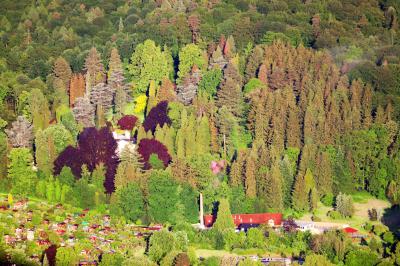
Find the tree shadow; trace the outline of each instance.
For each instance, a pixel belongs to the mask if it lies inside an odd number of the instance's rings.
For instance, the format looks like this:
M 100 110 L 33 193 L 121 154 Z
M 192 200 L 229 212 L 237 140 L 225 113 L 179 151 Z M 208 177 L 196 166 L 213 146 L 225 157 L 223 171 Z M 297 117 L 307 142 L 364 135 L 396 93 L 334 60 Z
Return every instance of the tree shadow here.
M 395 205 L 390 208 L 387 208 L 385 209 L 381 220 L 384 225 L 388 226 L 390 231 L 397 236 L 400 237 L 400 230 L 399 232 L 400 226 L 400 207 L 399 205 Z

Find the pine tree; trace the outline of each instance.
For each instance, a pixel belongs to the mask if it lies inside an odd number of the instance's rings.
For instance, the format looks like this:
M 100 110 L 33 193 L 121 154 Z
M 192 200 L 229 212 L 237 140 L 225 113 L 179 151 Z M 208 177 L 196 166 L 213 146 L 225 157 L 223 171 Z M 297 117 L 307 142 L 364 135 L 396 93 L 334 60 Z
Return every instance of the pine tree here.
M 303 174 L 299 173 L 295 181 L 294 186 L 292 197 L 292 205 L 295 210 L 300 211 L 308 211 L 310 207 L 309 202 L 309 198 L 311 190 L 314 189 L 314 181 L 312 173 L 310 169 L 307 169 L 305 174 Z
M 16 120 L 12 124 L 12 125 L 11 129 L 6 129 L 5 131 L 9 140 L 14 148 L 27 148 L 31 149 L 32 147 L 32 142 L 34 137 L 33 134 L 33 128 L 31 123 L 23 116 L 18 116 Z
M 168 78 L 164 78 L 162 82 L 160 87 L 157 92 L 156 99 L 157 97 L 157 102 L 166 101 L 171 102 L 176 101 L 177 98 L 175 90 L 174 85 Z
M 257 189 L 256 178 L 256 163 L 257 157 L 256 159 L 256 155 L 253 150 L 248 156 L 246 159 L 245 172 L 245 183 L 246 195 L 251 198 L 257 197 L 256 196 Z
M 247 61 L 247 63 L 245 71 L 245 76 L 244 76 L 246 84 L 251 78 L 253 78 L 257 76 L 257 72 L 262 62 L 264 53 L 263 48 L 262 50 L 261 46 L 257 45 L 253 50 Z
M 216 50 L 213 52 L 210 58 L 209 63 L 208 69 L 218 69 L 223 70 L 226 66 L 228 63 L 228 61 L 224 58 L 221 47 L 219 46 L 217 46 Z
M 210 153 L 210 147 L 211 139 L 208 119 L 206 116 L 202 116 L 197 126 L 196 131 L 195 144 L 196 150 L 196 154 L 200 155 Z
M 95 47 L 92 47 L 88 54 L 88 55 L 85 60 L 84 69 L 86 72 L 86 92 L 90 92 L 92 87 L 93 87 L 100 83 L 104 83 L 105 81 L 105 76 L 103 63 L 102 63 L 100 55 Z
M 122 33 L 124 29 L 124 26 L 122 18 L 120 17 L 119 21 L 118 30 L 119 33 Z
M 244 151 L 239 151 L 235 160 L 231 165 L 230 170 L 229 176 L 230 178 L 230 185 L 234 187 L 238 186 L 243 185 L 244 169 L 245 164 L 246 152 Z
M 321 195 L 325 195 L 329 193 L 332 193 L 333 180 L 332 179 L 332 168 L 329 156 L 330 155 L 326 152 L 320 152 L 317 160 L 316 171 L 316 182 L 318 189 L 321 194 Z
M 278 163 L 274 163 L 272 166 L 270 173 L 266 173 L 266 184 L 267 184 L 265 193 L 266 205 L 267 209 L 272 209 L 276 211 L 281 211 L 283 210 L 283 206 L 282 183 L 282 177 L 279 165 Z
M 201 73 L 199 69 L 195 66 L 194 66 L 191 72 L 187 74 L 181 83 L 177 87 L 177 99 L 184 104 L 187 105 L 191 104 L 196 95 L 197 95 L 198 87 L 201 77 Z
M 74 117 L 76 121 L 85 127 L 92 127 L 96 124 L 94 124 L 95 109 L 87 97 L 81 97 L 76 99 L 73 110 Z
M 214 224 L 213 225 L 213 229 L 220 232 L 224 232 L 228 231 L 233 230 L 235 229 L 235 225 L 232 216 L 230 209 L 229 202 L 227 199 L 221 199 L 219 202 L 218 209 L 217 218 Z
M 69 82 L 71 78 L 72 74 L 72 72 L 69 64 L 63 57 L 59 57 L 55 60 L 53 68 L 53 73 L 55 77 L 63 82 L 63 87 L 64 91 L 67 91 L 69 87 Z
M 96 86 L 92 87 L 92 88 L 90 92 L 90 101 L 95 107 L 100 106 L 102 107 L 104 112 L 107 112 L 112 106 L 115 91 L 108 85 L 104 83 L 98 83 Z
M 216 105 L 220 108 L 224 106 L 237 117 L 241 117 L 242 112 L 243 108 L 243 100 L 241 88 L 242 81 L 237 69 L 233 64 L 229 63 L 224 71 L 224 80 L 222 83 L 220 88 L 217 93 L 217 98 Z
M 83 75 L 79 73 L 80 74 L 73 74 L 71 77 L 71 79 L 69 85 L 69 103 L 71 107 L 74 106 L 75 100 L 80 97 L 83 97 L 85 93 L 85 81 Z
M 30 94 L 29 99 L 29 108 L 32 119 L 33 129 L 35 132 L 40 129 L 44 129 L 48 127 L 50 119 L 50 113 L 47 99 L 39 89 L 33 89 Z

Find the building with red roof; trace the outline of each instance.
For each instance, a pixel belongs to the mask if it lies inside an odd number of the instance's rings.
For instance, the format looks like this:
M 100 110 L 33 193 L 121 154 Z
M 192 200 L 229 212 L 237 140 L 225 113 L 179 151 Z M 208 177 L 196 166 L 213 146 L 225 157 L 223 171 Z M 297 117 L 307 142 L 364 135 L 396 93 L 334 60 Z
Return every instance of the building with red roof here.
M 267 224 L 274 227 L 281 226 L 283 217 L 281 213 L 260 213 L 258 214 L 232 214 L 232 217 L 235 224 L 238 227 L 243 224 L 250 224 L 254 225 Z M 214 215 L 204 215 L 204 225 L 207 227 L 211 227 L 216 220 L 217 217 Z

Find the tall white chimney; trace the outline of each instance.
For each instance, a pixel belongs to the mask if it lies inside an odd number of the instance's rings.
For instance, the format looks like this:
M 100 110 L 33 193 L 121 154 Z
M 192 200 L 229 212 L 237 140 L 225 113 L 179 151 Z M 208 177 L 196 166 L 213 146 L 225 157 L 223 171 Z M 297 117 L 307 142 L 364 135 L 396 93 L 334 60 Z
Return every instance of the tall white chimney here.
M 204 218 L 203 201 L 203 196 L 201 192 L 200 193 L 199 198 L 199 202 L 200 208 L 199 212 L 200 228 L 203 229 L 205 228 L 204 222 Z

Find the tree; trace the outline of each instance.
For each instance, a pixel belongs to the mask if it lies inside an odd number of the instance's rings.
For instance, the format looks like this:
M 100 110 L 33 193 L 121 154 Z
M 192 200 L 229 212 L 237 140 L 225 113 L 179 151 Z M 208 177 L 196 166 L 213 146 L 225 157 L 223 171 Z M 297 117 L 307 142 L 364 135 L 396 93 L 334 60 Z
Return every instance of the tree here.
M 200 21 L 199 16 L 195 14 L 188 16 L 188 25 L 192 33 L 192 43 L 196 44 L 199 37 L 200 25 L 201 24 Z
M 294 209 L 298 211 L 306 211 L 310 209 L 310 194 L 315 185 L 314 184 L 314 179 L 311 171 L 308 167 L 304 175 L 300 174 L 297 177 L 295 181 L 292 197 L 292 204 Z
M 152 108 L 146 118 L 143 124 L 144 129 L 147 131 L 151 130 L 153 134 L 158 124 L 161 128 L 165 124 L 169 125 L 171 124 L 171 120 L 168 116 L 168 102 L 164 101 L 162 101 Z
M 350 217 L 353 215 L 354 211 L 353 201 L 351 196 L 349 195 L 344 194 L 340 192 L 337 196 L 336 199 L 336 209 L 342 216 L 346 217 Z
M 11 181 L 12 185 L 12 193 L 22 196 L 32 195 L 35 190 L 35 184 L 37 180 L 37 176 L 33 169 L 33 158 L 31 153 L 29 149 L 25 148 L 13 148 L 10 152 L 8 158 L 9 158 L 8 171 L 8 177 Z
M 217 231 L 223 232 L 235 229 L 235 225 L 232 216 L 230 209 L 229 203 L 227 199 L 220 199 L 218 207 L 217 218 L 214 224 L 213 223 L 213 228 Z
M 56 175 L 60 173 L 61 169 L 65 166 L 69 166 L 76 177 L 81 177 L 82 174 L 81 169 L 84 164 L 88 167 L 89 171 L 93 171 L 98 164 L 103 163 L 106 167 L 106 179 L 104 184 L 107 193 L 111 193 L 114 189 L 114 178 L 119 160 L 115 154 L 117 148 L 117 144 L 110 131 L 109 128 L 102 128 L 98 129 L 91 127 L 92 128 L 87 128 L 79 135 L 79 139 L 77 147 L 68 146 L 57 158 L 54 163 L 54 171 Z
M 87 128 L 89 127 L 93 127 L 94 125 L 95 108 L 94 107 L 90 102 L 90 100 L 86 97 L 80 97 L 75 100 L 75 102 L 73 110 L 73 114 L 76 121 L 77 122 Z
M 135 145 L 127 144 L 120 154 L 119 153 L 120 161 L 117 170 L 114 182 L 116 189 L 121 188 L 125 186 L 131 182 L 137 182 L 138 179 L 140 179 L 141 173 L 140 171 L 143 166 L 142 159 L 140 155 L 137 151 Z
M 136 91 L 141 92 L 146 92 L 149 86 L 151 79 L 158 85 L 163 79 L 168 78 L 172 70 L 172 58 L 166 51 L 162 51 L 160 47 L 156 45 L 154 41 L 150 40 L 146 40 L 144 43 L 137 45 L 135 50 L 131 58 L 131 64 L 127 66 L 132 77 L 134 85 Z
M 71 247 L 59 247 L 58 249 L 57 247 L 56 260 L 57 265 L 66 266 L 72 265 L 78 263 L 79 261 L 79 257 L 76 251 Z
M 245 171 L 245 183 L 246 195 L 251 198 L 255 198 L 256 196 L 257 189 L 256 178 L 256 170 L 257 172 L 256 165 L 256 155 L 254 150 L 250 152 L 250 153 L 246 160 Z
M 187 73 L 182 82 L 177 87 L 177 99 L 184 104 L 187 105 L 191 104 L 197 93 L 198 89 L 198 85 L 200 81 L 201 77 L 201 73 L 199 69 L 198 69 L 196 65 L 194 65 L 189 73 Z
M 101 266 L 121 266 L 124 260 L 124 256 L 122 254 L 116 253 L 103 253 L 101 257 L 101 260 L 99 264 Z
M 126 218 L 135 223 L 138 219 L 142 219 L 145 214 L 144 202 L 144 198 L 142 192 L 142 191 L 137 182 L 131 182 L 126 184 L 126 185 L 122 187 L 118 187 L 115 193 L 117 197 L 117 203 L 123 214 Z
M 196 132 L 195 143 L 196 154 L 200 154 L 209 153 L 210 151 L 211 138 L 208 119 L 206 116 L 202 116 L 196 128 Z
M 125 130 L 127 130 L 132 131 L 135 126 L 138 119 L 136 116 L 132 115 L 126 115 L 119 119 L 117 123 L 120 129 Z
M 243 108 L 243 100 L 241 88 L 242 84 L 242 81 L 237 69 L 232 63 L 229 63 L 224 71 L 224 79 L 217 93 L 217 98 L 216 105 L 221 108 L 222 106 L 226 106 L 229 111 L 237 117 L 241 117 L 242 112 Z
M 376 254 L 370 251 L 366 250 L 362 250 L 358 250 L 350 251 L 346 256 L 345 262 L 346 264 L 344 265 L 353 266 L 363 265 L 366 266 L 371 266 L 376 265 L 376 264 L 379 260 Z
M 104 111 L 105 112 L 106 112 L 111 109 L 113 103 L 114 95 L 115 92 L 112 87 L 104 83 L 98 83 L 97 85 L 93 86 L 90 92 L 90 102 L 96 107 L 97 107 L 101 106 Z
M 53 163 L 57 156 L 69 145 L 73 145 L 74 142 L 71 133 L 62 125 L 52 125 L 43 131 L 39 130 L 36 134 L 35 145 L 36 149 L 35 156 L 38 168 L 44 172 L 48 175 L 52 173 L 53 169 Z
M 177 74 L 178 76 L 177 83 L 180 84 L 184 81 L 184 79 L 187 75 L 193 68 L 193 66 L 197 66 L 197 68 L 202 69 L 204 68 L 206 63 L 205 59 L 203 55 L 203 51 L 195 44 L 189 44 L 185 46 L 184 46 L 179 53 L 179 69 Z
M 44 129 L 48 127 L 50 119 L 50 112 L 48 106 L 48 102 L 47 100 L 40 89 L 34 89 L 30 92 L 29 99 L 29 108 L 32 119 L 32 123 L 34 132 L 35 132 L 40 129 Z
M 21 147 L 22 148 L 30 148 L 32 147 L 33 135 L 33 130 L 32 125 L 25 117 L 21 116 L 18 116 L 16 122 L 15 120 L 12 124 L 12 128 L 8 130 L 6 129 L 5 131 L 13 147 L 17 148 Z
M 198 88 L 199 92 L 201 91 L 205 91 L 208 95 L 212 97 L 216 95 L 217 91 L 217 89 L 222 80 L 222 71 L 219 69 L 212 69 L 207 71 L 202 75 L 202 79 L 200 80 Z
M 85 70 L 87 71 L 86 76 L 86 91 L 89 92 L 93 86 L 95 86 L 100 83 L 104 83 L 105 81 L 104 67 L 100 55 L 95 47 L 92 47 L 89 52 L 85 60 L 84 69 Z
M 83 75 L 79 73 L 80 74 L 73 74 L 69 83 L 69 101 L 70 107 L 74 106 L 75 102 L 77 98 L 84 97 L 85 91 L 85 81 Z
M 179 215 L 180 209 L 179 211 L 180 202 L 178 185 L 172 178 L 168 173 L 159 170 L 152 172 L 148 180 L 148 214 L 151 221 L 156 222 L 163 223 L 167 222 L 172 223 L 177 223 L 176 215 Z
M 62 81 L 64 91 L 67 91 L 69 87 L 69 83 L 72 75 L 72 72 L 69 64 L 63 57 L 59 57 L 54 61 L 53 72 L 54 76 Z
M 156 154 L 160 160 L 164 163 L 164 167 L 167 167 L 170 161 L 171 161 L 171 157 L 168 152 L 167 148 L 160 142 L 154 139 L 142 139 L 139 144 L 138 152 L 142 156 L 144 164 L 144 169 L 148 170 L 152 167 L 150 166 L 149 161 L 151 154 Z
M 270 173 L 267 174 L 266 179 L 266 188 L 265 195 L 267 207 L 268 209 L 272 209 L 277 211 L 281 211 L 283 210 L 283 206 L 282 183 L 282 177 L 280 169 L 278 163 L 274 163 L 272 166 Z
M 305 266 L 331 266 L 335 265 L 333 264 L 324 256 L 322 255 L 313 254 L 306 256 L 306 259 L 304 263 Z
M 160 231 L 154 232 L 150 238 L 149 245 L 149 255 L 152 260 L 158 263 L 170 252 L 175 249 L 175 238 L 172 232 L 170 232 L 164 229 Z

